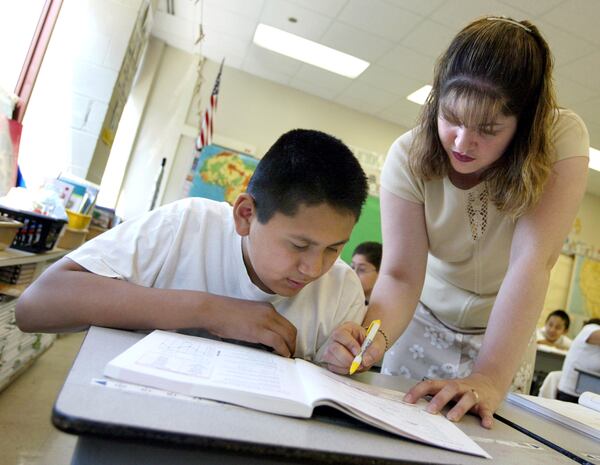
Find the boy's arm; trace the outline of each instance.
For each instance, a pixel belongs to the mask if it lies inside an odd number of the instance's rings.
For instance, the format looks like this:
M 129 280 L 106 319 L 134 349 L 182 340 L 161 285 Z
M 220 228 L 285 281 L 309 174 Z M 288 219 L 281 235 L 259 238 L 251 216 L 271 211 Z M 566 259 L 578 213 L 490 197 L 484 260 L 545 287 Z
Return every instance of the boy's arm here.
M 168 329 L 201 328 L 221 337 L 263 344 L 273 348 L 279 355 L 292 356 L 295 350 L 296 328 L 287 320 L 276 312 L 272 304 L 225 297 L 197 291 L 150 288 L 124 281 L 94 274 L 67 258 L 63 258 L 45 271 L 23 294 L 18 301 L 16 311 L 17 324 L 23 331 L 35 331 L 52 332 L 84 329 L 91 325 L 129 329 Z
M 595 330 L 597 331 L 592 332 L 588 338 L 586 339 L 586 343 L 594 345 L 600 345 L 600 330 Z

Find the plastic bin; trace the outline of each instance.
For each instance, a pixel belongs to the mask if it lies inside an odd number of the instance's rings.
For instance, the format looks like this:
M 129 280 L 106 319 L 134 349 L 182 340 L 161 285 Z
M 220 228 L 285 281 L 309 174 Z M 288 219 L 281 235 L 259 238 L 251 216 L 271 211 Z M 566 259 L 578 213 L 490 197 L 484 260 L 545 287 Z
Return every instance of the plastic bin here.
M 16 235 L 19 230 L 23 225 L 23 223 L 17 221 L 6 217 L 0 216 L 0 250 L 3 250 L 11 245 Z
M 59 240 L 58 239 L 57 247 L 67 250 L 73 250 L 77 248 L 85 242 L 87 235 L 89 231 L 86 229 L 74 229 L 69 226 L 67 226 L 63 232 Z
M 67 222 L 66 220 L 58 219 L 36 213 L 10 209 L 3 206 L 0 209 L 0 215 L 6 217 L 11 218 L 24 224 L 18 231 L 11 245 L 12 248 L 36 253 L 49 251 L 53 249 L 57 241 L 64 226 Z
M 71 229 L 78 230 L 86 230 L 93 216 L 80 213 L 67 209 L 66 211 L 68 219 L 68 225 Z

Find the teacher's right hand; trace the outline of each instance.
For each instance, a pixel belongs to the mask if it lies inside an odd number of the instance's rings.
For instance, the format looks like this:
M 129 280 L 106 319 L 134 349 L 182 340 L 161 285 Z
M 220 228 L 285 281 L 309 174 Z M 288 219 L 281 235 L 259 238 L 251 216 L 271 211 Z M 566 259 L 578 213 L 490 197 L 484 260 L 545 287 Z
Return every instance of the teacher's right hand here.
M 382 333 L 378 331 L 372 344 L 368 348 L 363 356 L 362 367 L 367 370 L 376 363 L 382 360 L 385 353 L 386 347 L 386 340 Z
M 438 413 L 448 404 L 452 402 L 454 404 L 445 416 L 452 421 L 458 421 L 469 411 L 479 416 L 483 427 L 489 429 L 493 426 L 493 414 L 502 401 L 506 393 L 497 388 L 497 384 L 490 378 L 482 374 L 473 373 L 463 379 L 447 379 L 425 380 L 412 387 L 406 394 L 404 398 L 406 402 L 413 403 L 426 396 L 432 396 L 426 410 L 431 413 Z

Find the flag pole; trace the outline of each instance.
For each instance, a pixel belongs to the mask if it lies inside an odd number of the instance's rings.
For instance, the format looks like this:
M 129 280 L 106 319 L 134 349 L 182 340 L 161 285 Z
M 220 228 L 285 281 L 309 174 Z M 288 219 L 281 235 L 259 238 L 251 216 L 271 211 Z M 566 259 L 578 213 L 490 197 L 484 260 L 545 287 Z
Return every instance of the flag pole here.
M 214 117 L 217 107 L 220 84 L 225 58 L 223 58 L 221 62 L 213 88 L 209 98 L 209 102 L 201 116 L 200 123 L 200 129 L 194 145 L 195 152 L 191 168 L 184 182 L 183 191 L 184 197 L 187 197 L 193 182 L 201 152 L 204 147 L 212 143 L 213 132 L 214 128 Z

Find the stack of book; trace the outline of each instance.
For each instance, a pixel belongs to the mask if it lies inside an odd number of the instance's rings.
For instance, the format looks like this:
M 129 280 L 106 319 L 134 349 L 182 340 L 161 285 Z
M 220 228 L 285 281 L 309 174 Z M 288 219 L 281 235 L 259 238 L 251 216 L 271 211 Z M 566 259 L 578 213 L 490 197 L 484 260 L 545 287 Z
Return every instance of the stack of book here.
M 71 192 L 65 203 L 65 208 L 72 211 L 85 215 L 90 214 L 93 209 L 99 193 L 100 186 L 91 182 L 68 173 L 60 173 L 57 180 L 58 184 L 69 186 L 71 187 Z
M 36 268 L 36 263 L 31 264 L 18 265 L 3 267 L 0 268 L 0 282 L 11 284 L 30 284 L 33 280 Z
M 31 361 L 52 344 L 56 336 L 54 334 L 24 333 L 17 328 L 15 318 L 15 308 L 17 299 L 9 296 L 0 295 L 0 390 L 4 387 Z

